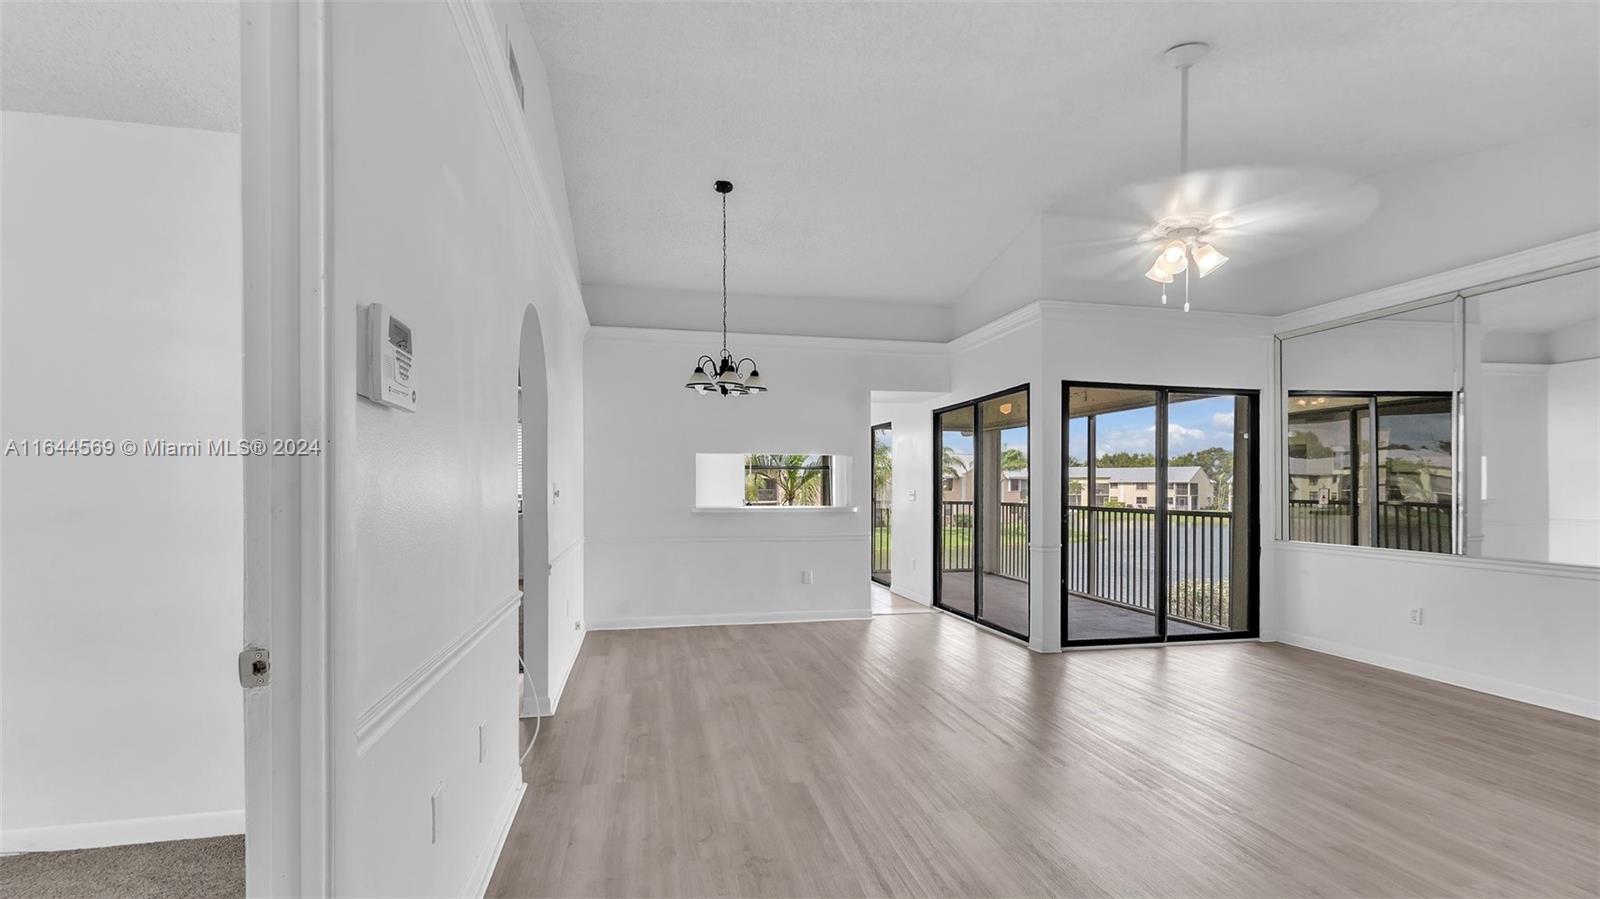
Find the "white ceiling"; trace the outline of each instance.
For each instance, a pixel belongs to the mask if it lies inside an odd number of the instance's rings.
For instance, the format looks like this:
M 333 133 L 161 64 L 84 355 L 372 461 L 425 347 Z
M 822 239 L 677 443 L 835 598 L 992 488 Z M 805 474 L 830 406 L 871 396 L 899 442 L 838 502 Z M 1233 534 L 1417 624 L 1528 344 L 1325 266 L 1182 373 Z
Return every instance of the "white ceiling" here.
M 729 201 L 731 289 L 752 293 L 952 303 L 1040 210 L 1070 213 L 1115 186 L 1163 178 L 1176 166 L 1177 75 L 1160 61 L 1163 48 L 1184 40 L 1206 40 L 1215 48 L 1192 76 L 1192 166 L 1307 165 L 1360 177 L 1594 123 L 1600 106 L 1600 7 L 1595 4 L 689 4 L 527 3 L 525 10 L 548 69 L 584 282 L 710 291 L 718 285 L 718 205 L 710 182 L 725 177 L 737 185 Z
M 233 132 L 239 131 L 239 4 L 235 2 L 54 2 L 5 2 L 0 12 L 0 107 L 10 110 Z

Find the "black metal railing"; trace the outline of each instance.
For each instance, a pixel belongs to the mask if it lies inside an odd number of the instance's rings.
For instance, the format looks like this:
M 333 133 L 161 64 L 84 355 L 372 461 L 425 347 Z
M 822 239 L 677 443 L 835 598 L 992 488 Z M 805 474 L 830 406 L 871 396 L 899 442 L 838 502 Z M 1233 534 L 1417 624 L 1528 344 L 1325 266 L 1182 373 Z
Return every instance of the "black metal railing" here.
M 891 507 L 880 504 L 875 498 L 872 507 L 871 570 L 874 575 L 883 575 L 890 572 L 891 524 Z
M 1436 503 L 1405 501 L 1388 501 L 1379 504 L 1378 529 L 1378 545 L 1383 547 L 1450 554 L 1453 550 L 1451 535 L 1451 507 L 1449 503 Z
M 999 506 L 999 517 L 998 564 L 994 573 L 1020 580 L 1027 580 L 1029 576 L 1028 532 L 1028 502 L 1001 502 Z
M 1377 518 L 1378 538 L 1375 544 L 1382 547 L 1442 553 L 1453 552 L 1450 503 L 1403 501 L 1388 501 L 1379 504 Z M 1288 528 L 1290 540 L 1349 545 L 1367 542 L 1367 538 L 1357 539 L 1355 528 L 1367 529 L 1368 523 L 1352 513 L 1349 501 L 1290 500 Z
M 1021 580 L 1028 580 L 1028 502 L 1004 502 L 999 504 L 998 521 L 985 527 L 998 527 L 997 555 L 987 572 Z M 975 529 L 974 524 L 974 505 L 972 501 L 941 501 L 941 526 L 940 531 L 941 571 L 968 571 L 973 570 Z
M 1351 504 L 1346 501 L 1322 502 L 1315 500 L 1290 500 L 1289 539 L 1299 541 L 1340 544 L 1352 544 L 1352 525 Z
M 1155 613 L 1160 592 L 1156 509 L 1134 507 L 1068 507 L 1063 523 L 1067 588 L 1073 593 Z M 1233 629 L 1232 553 L 1233 543 L 1233 516 L 1231 512 L 1182 510 L 1169 513 L 1167 523 L 1167 566 L 1166 613 L 1169 617 L 1223 629 Z

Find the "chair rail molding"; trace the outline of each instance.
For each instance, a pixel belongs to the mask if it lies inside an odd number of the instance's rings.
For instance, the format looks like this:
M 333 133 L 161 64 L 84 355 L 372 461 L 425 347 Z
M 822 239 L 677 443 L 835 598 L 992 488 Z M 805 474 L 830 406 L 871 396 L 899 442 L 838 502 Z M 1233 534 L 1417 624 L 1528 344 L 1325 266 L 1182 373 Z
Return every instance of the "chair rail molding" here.
M 409 674 L 361 713 L 356 722 L 356 749 L 358 758 L 363 756 L 413 707 L 488 635 L 496 626 L 514 616 L 523 595 L 518 590 L 496 604 L 463 632 Z

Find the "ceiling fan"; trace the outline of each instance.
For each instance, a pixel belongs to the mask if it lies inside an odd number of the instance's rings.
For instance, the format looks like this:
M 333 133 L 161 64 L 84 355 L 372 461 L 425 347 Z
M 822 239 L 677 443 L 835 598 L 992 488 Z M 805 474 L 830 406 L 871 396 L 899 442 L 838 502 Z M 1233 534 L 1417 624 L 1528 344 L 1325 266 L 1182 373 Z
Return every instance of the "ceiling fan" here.
M 1211 47 L 1204 42 L 1185 42 L 1166 49 L 1162 59 L 1180 72 L 1179 165 L 1175 176 L 1122 188 L 1106 211 L 1116 218 L 1087 218 L 1047 213 L 1052 229 L 1047 246 L 1063 251 L 1054 265 L 1066 274 L 1095 279 L 1127 279 L 1139 274 L 1162 285 L 1161 303 L 1168 303 L 1166 288 L 1182 277 L 1184 284 L 1184 311 L 1189 311 L 1189 273 L 1205 278 L 1234 258 L 1245 264 L 1286 254 L 1309 245 L 1317 236 L 1345 230 L 1365 219 L 1377 207 L 1377 192 L 1370 184 L 1350 176 L 1306 167 L 1250 166 L 1203 170 L 1189 170 L 1189 70 L 1207 56 Z

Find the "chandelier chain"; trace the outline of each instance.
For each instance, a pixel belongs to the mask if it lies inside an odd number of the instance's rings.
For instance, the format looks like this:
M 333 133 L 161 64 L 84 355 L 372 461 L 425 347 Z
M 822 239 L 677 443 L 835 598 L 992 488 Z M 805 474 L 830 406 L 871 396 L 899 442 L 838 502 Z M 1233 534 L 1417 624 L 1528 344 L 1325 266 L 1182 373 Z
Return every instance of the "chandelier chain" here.
M 728 302 L 727 279 L 727 213 L 726 208 L 727 194 L 723 192 L 722 197 L 722 347 L 724 356 L 728 356 L 727 343 L 727 310 Z

